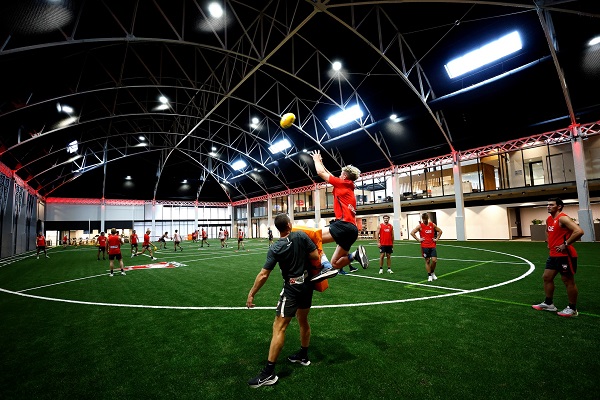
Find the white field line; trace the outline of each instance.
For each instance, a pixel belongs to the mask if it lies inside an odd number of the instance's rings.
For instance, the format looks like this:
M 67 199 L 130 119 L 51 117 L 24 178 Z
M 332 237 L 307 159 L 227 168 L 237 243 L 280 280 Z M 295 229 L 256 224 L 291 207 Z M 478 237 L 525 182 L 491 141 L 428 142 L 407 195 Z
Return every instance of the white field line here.
M 529 269 L 523 274 L 513 279 L 485 287 L 443 294 L 423 297 L 385 301 L 344 304 L 324 305 L 314 306 L 311 308 L 339 308 L 368 306 L 409 302 L 442 298 L 478 292 L 510 284 L 525 278 L 535 270 L 534 264 L 525 258 L 515 255 L 492 250 L 453 246 L 457 247 L 489 252 L 517 258 L 529 265 Z M 77 300 L 61 299 L 33 295 L 20 292 L 11 291 L 6 289 L 0 288 L 0 292 L 11 294 L 34 299 L 75 304 L 88 305 L 133 308 L 166 309 L 181 310 L 246 310 L 247 307 L 223 307 L 171 306 L 110 303 L 81 301 Z M 255 307 L 251 309 L 266 310 L 273 310 L 275 307 Z M 384 279 L 382 278 L 374 278 L 355 275 L 358 277 L 376 279 Z M 442 289 L 453 290 L 443 287 L 436 287 Z M 412 285 L 420 285 L 416 283 L 409 283 Z M 101 277 L 107 275 L 97 275 Z M 430 284 L 425 286 L 432 287 Z

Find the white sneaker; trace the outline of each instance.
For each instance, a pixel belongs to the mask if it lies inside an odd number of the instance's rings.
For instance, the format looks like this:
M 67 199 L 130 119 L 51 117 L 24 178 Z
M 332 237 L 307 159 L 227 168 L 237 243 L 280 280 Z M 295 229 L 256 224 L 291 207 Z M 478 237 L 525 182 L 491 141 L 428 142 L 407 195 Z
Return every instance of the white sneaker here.
M 51 258 L 47 255 L 45 257 L 47 258 Z
M 111 277 L 115 276 L 114 275 L 112 272 L 108 275 Z
M 131 254 L 131 258 L 135 257 L 134 256 L 134 254 Z
M 434 281 L 438 279 L 436 275 L 434 274 L 436 273 L 432 273 L 431 277 L 432 277 Z
M 542 302 L 542 303 L 534 305 L 532 305 L 532 308 L 539 310 L 555 312 L 557 311 L 557 309 L 554 304 L 547 304 L 544 302 Z M 564 312 L 566 309 L 562 311 Z
M 37 256 L 38 261 L 39 260 L 39 256 Z
M 389 274 L 393 274 L 393 271 L 390 269 L 388 269 L 387 272 Z
M 127 274 L 123 271 L 122 271 L 119 273 L 123 276 L 124 276 Z
M 564 317 L 577 317 L 578 315 L 578 311 L 572 309 L 568 306 L 560 312 L 557 313 L 557 315 Z
M 379 269 L 379 274 L 383 274 L 383 269 Z
M 152 260 L 157 260 L 157 258 L 156 257 L 152 257 Z
M 428 282 L 432 282 L 433 280 L 433 276 L 429 275 L 431 276 L 428 276 Z

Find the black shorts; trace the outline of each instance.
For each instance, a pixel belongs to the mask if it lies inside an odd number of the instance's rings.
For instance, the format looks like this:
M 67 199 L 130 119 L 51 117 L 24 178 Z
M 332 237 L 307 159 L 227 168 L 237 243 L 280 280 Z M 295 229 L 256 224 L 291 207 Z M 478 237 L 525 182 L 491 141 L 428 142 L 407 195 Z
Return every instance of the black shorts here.
M 131 246 L 132 250 L 133 248 L 138 249 L 138 243 L 132 243 Z
M 392 254 L 393 252 L 393 246 L 386 246 L 382 245 L 379 249 L 380 254 Z
M 142 248 L 145 249 L 151 250 L 151 245 L 149 244 L 145 245 L 142 245 Z
M 437 253 L 436 248 L 421 248 L 421 250 L 423 258 L 429 258 L 436 257 L 437 259 Z
M 349 222 L 338 220 L 334 220 L 329 226 L 329 231 L 338 246 L 339 245 L 343 250 L 349 251 L 351 247 L 354 243 L 358 237 L 358 231 L 357 226 Z
M 37 251 L 45 251 L 46 247 L 47 246 L 37 246 Z
M 113 259 L 120 260 L 122 259 L 122 254 L 120 253 L 116 254 L 109 254 L 109 260 L 115 260 Z
M 98 246 L 98 250 L 104 252 L 106 251 L 106 247 L 102 246 Z
M 562 275 L 575 275 L 577 268 L 577 257 L 562 256 L 560 257 L 548 257 L 545 268 L 546 269 L 558 271 Z
M 244 240 L 242 238 L 238 238 L 238 242 L 242 242 Z
M 313 285 L 306 281 L 305 283 L 292 285 L 285 283 L 280 295 L 276 310 L 277 315 L 283 317 L 295 317 L 297 309 L 307 309 L 311 307 L 312 303 L 313 289 Z

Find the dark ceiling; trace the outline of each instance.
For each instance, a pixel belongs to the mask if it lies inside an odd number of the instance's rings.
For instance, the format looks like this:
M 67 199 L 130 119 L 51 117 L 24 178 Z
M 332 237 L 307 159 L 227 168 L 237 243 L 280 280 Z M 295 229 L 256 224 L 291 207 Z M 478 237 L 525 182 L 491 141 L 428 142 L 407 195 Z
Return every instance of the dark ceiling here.
M 600 34 L 600 1 L 442 1 L 302 1 L 280 0 L 219 1 L 226 13 L 219 20 L 209 15 L 207 2 L 196 0 L 26 0 L 0 5 L 0 160 L 43 196 L 124 199 L 191 200 L 214 202 L 238 201 L 320 182 L 306 149 L 322 151 L 326 167 L 336 174 L 343 165 L 352 164 L 366 172 L 571 126 L 600 120 L 600 44 L 588 47 L 589 40 Z M 460 78 L 450 79 L 443 68 L 449 60 L 517 29 L 523 40 L 523 50 Z M 325 121 L 332 113 L 357 103 L 366 111 L 363 119 L 331 131 Z M 271 154 L 267 147 L 282 137 L 293 144 L 284 154 Z M 277 123 L 286 111 L 298 116 L 293 128 L 282 130 Z M 235 172 L 231 164 L 242 158 L 249 166 Z M 333 74 L 330 64 L 337 59 L 344 65 L 341 71 Z M 66 152 L 69 142 L 78 141 L 77 153 Z M 57 104 L 73 108 L 72 114 L 58 111 Z M 170 100 L 162 110 L 159 96 Z M 393 112 L 401 119 L 396 123 L 388 118 Z

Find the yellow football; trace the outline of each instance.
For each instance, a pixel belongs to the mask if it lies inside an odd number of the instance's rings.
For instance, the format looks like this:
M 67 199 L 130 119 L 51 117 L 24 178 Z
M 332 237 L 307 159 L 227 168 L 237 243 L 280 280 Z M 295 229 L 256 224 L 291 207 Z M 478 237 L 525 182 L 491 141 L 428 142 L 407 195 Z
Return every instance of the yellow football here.
M 292 126 L 295 121 L 296 117 L 293 113 L 285 113 L 281 118 L 280 122 L 280 126 L 284 129 L 286 129 Z

